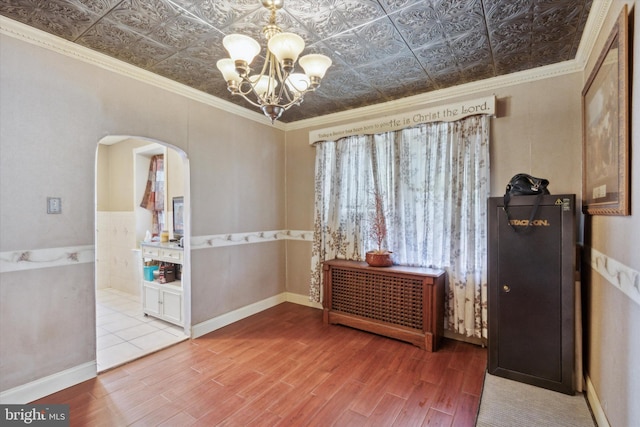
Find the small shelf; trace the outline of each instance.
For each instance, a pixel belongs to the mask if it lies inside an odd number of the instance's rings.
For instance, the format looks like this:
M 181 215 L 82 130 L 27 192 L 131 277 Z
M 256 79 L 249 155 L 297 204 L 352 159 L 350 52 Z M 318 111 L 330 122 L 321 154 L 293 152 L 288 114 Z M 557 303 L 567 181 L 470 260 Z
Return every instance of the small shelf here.
M 142 283 L 143 299 L 143 311 L 146 315 L 150 315 L 177 325 L 183 326 L 183 292 L 181 280 L 175 280 L 170 282 L 162 283 L 158 280 L 148 281 L 143 278 Z M 183 248 L 180 247 L 173 243 L 141 243 L 142 257 L 145 259 L 181 265 L 183 261 Z
M 182 288 L 182 284 L 181 280 L 176 280 L 171 282 L 163 283 L 156 280 L 150 281 L 146 280 L 142 280 L 144 284 L 149 284 L 161 286 L 170 286 L 175 287 Z

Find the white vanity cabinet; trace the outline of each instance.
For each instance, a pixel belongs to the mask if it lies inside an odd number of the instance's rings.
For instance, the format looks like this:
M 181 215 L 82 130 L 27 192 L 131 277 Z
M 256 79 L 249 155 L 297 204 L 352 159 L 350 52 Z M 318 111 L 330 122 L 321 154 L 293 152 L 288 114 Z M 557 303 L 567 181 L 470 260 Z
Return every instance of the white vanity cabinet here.
M 177 325 L 183 326 L 183 291 L 181 279 L 166 283 L 161 283 L 156 280 L 150 281 L 146 280 L 143 273 L 142 290 L 143 313 L 147 314 Z M 142 243 L 141 246 L 143 260 L 154 260 L 182 265 L 183 261 L 183 248 L 171 243 Z

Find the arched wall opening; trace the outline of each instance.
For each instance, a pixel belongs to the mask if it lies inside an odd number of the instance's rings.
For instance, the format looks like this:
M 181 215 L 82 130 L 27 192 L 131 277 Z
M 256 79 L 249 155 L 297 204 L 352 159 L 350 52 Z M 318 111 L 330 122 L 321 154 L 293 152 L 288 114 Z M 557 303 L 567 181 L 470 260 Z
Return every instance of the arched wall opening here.
M 102 138 L 97 144 L 95 172 L 95 254 L 97 371 L 101 372 L 191 337 L 191 274 L 190 241 L 191 229 L 190 216 L 190 173 L 188 156 L 183 150 L 160 140 L 132 135 L 115 135 Z M 181 316 L 168 318 L 149 310 L 149 300 L 163 297 L 154 293 L 158 287 L 146 286 L 159 283 L 155 276 L 152 284 L 145 282 L 145 265 L 157 261 L 142 255 L 141 246 L 149 229 L 150 212 L 140 206 L 149 172 L 150 158 L 155 155 L 161 155 L 164 163 L 163 175 L 164 185 L 164 226 L 173 238 L 173 199 L 183 197 L 183 239 L 174 239 L 169 243 L 181 256 L 180 281 L 171 282 L 169 299 Z M 161 237 L 154 236 L 152 245 Z

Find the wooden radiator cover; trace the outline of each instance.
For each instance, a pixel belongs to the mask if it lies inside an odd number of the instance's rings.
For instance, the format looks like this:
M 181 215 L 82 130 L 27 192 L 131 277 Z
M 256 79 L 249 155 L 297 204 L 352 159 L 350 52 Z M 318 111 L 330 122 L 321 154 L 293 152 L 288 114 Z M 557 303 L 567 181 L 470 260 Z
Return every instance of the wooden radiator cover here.
M 341 324 L 397 339 L 407 341 L 429 351 L 435 351 L 443 334 L 444 312 L 444 272 L 440 270 L 399 266 L 385 267 L 371 267 L 363 262 L 340 260 L 332 260 L 324 263 L 324 298 L 323 303 L 325 323 Z

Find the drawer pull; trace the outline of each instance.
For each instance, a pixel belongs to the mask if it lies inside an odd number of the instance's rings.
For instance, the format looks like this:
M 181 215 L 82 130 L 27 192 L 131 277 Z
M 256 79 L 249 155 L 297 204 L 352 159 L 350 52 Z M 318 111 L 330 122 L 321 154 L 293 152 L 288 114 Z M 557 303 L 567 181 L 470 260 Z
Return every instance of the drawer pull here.
M 512 290 L 511 289 L 509 285 L 503 285 L 503 287 L 502 287 L 504 292 L 508 293 Z

